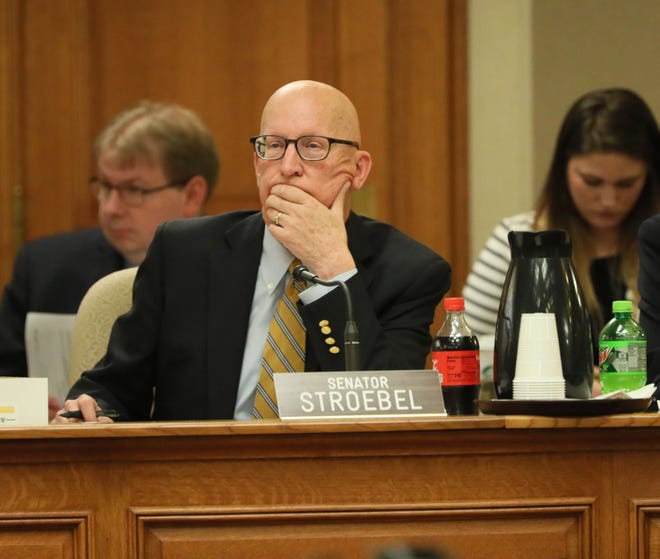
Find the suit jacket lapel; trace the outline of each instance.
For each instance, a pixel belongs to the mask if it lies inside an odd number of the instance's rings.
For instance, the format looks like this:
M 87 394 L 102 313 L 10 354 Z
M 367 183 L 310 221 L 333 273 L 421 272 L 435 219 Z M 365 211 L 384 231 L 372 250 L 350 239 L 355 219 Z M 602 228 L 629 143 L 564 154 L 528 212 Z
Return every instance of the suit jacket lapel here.
M 257 273 L 261 257 L 264 225 L 260 212 L 244 219 L 224 232 L 220 232 L 216 249 L 210 256 L 209 277 L 208 341 L 208 384 L 209 396 L 207 400 L 209 416 L 232 418 L 238 389 L 241 367 Z

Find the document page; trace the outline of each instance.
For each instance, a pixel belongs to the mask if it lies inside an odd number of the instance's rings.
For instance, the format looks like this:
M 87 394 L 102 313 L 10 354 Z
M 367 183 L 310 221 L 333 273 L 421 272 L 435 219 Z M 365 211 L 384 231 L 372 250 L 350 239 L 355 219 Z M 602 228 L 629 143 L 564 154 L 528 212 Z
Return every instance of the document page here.
M 68 391 L 69 385 L 69 363 L 72 333 L 75 314 L 62 314 L 29 312 L 27 316 L 25 328 L 25 340 L 29 377 L 40 377 L 48 379 L 48 392 L 63 401 Z
M 0 377 L 0 426 L 31 425 L 48 425 L 48 379 L 41 378 Z

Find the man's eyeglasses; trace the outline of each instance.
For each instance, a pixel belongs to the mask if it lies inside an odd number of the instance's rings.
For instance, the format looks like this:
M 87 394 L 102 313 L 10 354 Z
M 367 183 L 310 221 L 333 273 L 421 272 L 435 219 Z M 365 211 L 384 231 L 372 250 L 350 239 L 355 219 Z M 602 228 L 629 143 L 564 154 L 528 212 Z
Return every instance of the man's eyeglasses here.
M 89 179 L 90 188 L 94 196 L 100 201 L 105 201 L 110 197 L 112 190 L 116 190 L 121 200 L 127 205 L 135 207 L 140 205 L 144 202 L 144 197 L 171 188 L 182 188 L 187 184 L 190 179 L 173 181 L 161 186 L 146 188 L 131 184 L 114 185 L 95 176 Z
M 339 139 L 322 136 L 302 136 L 296 139 L 288 139 L 280 136 L 270 135 L 262 135 L 251 137 L 250 140 L 258 157 L 264 160 L 278 160 L 283 157 L 289 144 L 294 144 L 298 154 L 303 160 L 312 161 L 319 161 L 324 159 L 328 156 L 332 144 L 343 144 L 355 147 L 359 149 L 359 143 L 352 141 Z

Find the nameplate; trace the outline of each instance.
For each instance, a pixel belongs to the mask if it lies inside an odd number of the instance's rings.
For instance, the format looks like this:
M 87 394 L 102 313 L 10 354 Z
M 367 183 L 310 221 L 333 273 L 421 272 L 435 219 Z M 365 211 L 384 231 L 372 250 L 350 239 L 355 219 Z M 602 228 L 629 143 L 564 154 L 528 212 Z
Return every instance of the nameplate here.
M 346 418 L 366 418 L 414 416 L 446 416 L 439 375 L 437 371 L 427 370 L 416 370 L 394 371 L 385 371 L 274 373 L 274 379 L 280 418 L 285 419 Z
M 48 425 L 48 380 L 44 378 L 0 377 L 0 426 L 37 425 Z

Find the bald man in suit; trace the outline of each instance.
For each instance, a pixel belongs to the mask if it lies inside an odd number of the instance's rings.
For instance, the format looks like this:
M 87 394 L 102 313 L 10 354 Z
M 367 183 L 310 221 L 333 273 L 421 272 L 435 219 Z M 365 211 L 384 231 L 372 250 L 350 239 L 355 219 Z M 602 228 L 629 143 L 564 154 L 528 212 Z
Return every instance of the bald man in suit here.
M 133 309 L 115 323 L 106 356 L 73 386 L 64 409 L 81 411 L 85 421 L 110 421 L 95 414 L 99 407 L 114 408 L 123 420 L 250 419 L 252 415 L 268 326 L 290 276 L 288 266 L 297 258 L 321 279 L 345 281 L 352 295 L 355 318 L 361 337 L 361 369 L 423 369 L 431 341 L 429 330 L 435 308 L 450 286 L 450 266 L 441 256 L 386 224 L 359 216 L 350 210 L 350 193 L 362 189 L 371 168 L 371 155 L 361 148 L 358 115 L 351 101 L 336 88 L 319 82 L 301 81 L 285 85 L 272 95 L 263 110 L 260 134 L 252 139 L 256 180 L 262 206 L 261 211 L 234 212 L 161 225 L 135 280 Z M 346 315 L 343 291 L 310 285 L 301 295 L 297 309 L 306 328 L 304 371 L 335 371 L 344 369 L 343 331 Z M 79 421 L 57 417 L 56 422 Z

